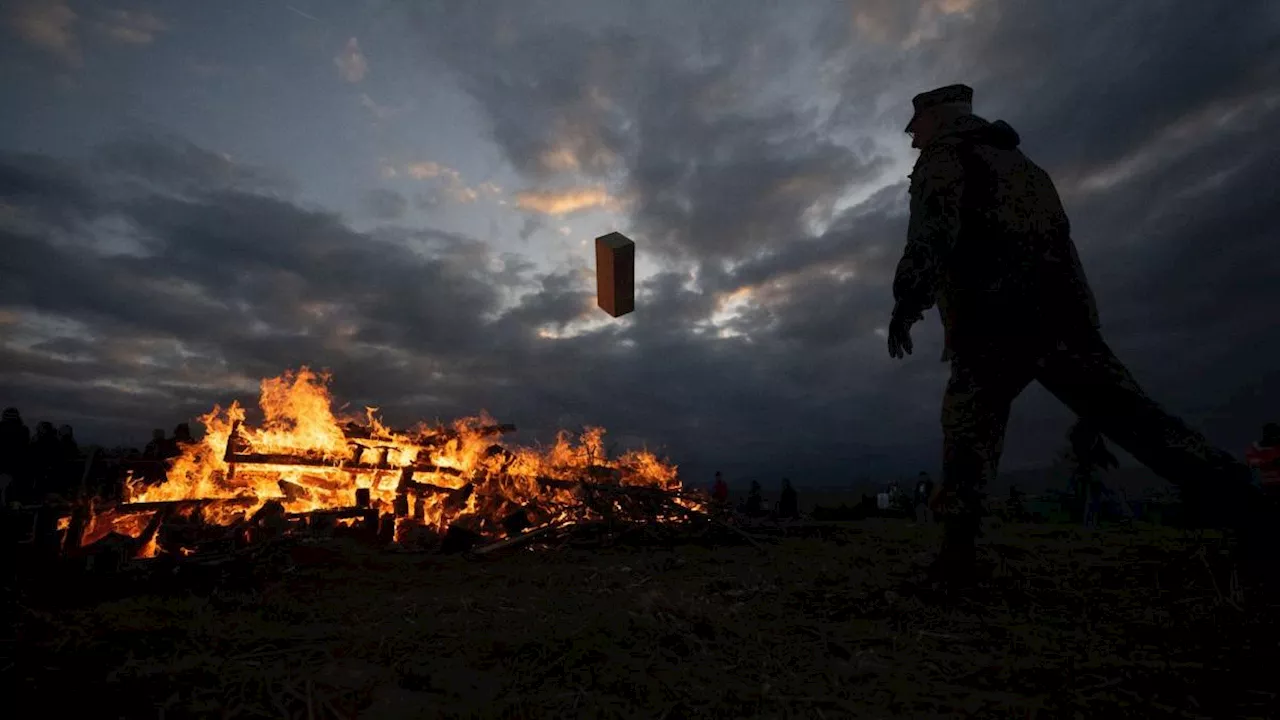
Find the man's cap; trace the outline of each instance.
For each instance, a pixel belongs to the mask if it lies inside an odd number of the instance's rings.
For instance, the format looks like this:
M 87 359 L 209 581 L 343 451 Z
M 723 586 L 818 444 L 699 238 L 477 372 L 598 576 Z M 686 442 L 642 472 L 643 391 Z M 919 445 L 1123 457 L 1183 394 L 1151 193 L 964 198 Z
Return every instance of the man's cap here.
M 909 133 L 911 126 L 922 112 L 941 105 L 965 105 L 971 113 L 973 97 L 973 88 L 963 84 L 953 84 L 918 94 L 913 99 L 913 114 L 905 129 Z

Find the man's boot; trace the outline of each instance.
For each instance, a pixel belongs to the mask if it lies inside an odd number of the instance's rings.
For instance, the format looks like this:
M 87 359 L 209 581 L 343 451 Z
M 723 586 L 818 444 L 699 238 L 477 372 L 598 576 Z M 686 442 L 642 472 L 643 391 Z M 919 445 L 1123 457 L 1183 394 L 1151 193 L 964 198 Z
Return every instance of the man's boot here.
M 1273 498 L 1262 496 L 1243 506 L 1236 508 L 1236 529 L 1234 533 L 1236 544 L 1235 560 L 1242 583 L 1256 594 L 1261 593 L 1271 601 L 1280 599 L 1280 510 L 1280 505 Z
M 941 549 L 930 569 L 929 576 L 932 581 L 950 587 L 969 586 L 978 580 L 976 542 L 980 528 L 980 515 L 972 508 L 962 508 L 946 516 L 944 520 L 944 537 Z

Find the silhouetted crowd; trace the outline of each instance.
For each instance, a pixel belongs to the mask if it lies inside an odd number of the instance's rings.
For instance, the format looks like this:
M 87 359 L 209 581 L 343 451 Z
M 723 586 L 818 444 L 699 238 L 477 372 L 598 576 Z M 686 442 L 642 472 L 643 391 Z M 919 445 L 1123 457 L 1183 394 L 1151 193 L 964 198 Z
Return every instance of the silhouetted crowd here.
M 6 408 L 0 416 L 0 475 L 6 476 L 4 494 L 7 502 L 32 502 L 47 494 L 65 494 L 81 479 L 75 476 L 73 465 L 83 465 L 83 457 L 70 425 L 63 425 L 56 429 L 50 421 L 37 422 L 34 435 L 24 423 L 17 408 Z
M 171 438 L 162 430 L 154 430 L 152 438 L 141 452 L 134 448 L 121 448 L 108 452 L 93 450 L 87 452 L 78 445 L 71 425 L 56 426 L 46 420 L 36 423 L 34 434 L 25 423 L 18 409 L 10 407 L 4 410 L 0 420 L 0 491 L 4 504 L 31 504 L 70 499 L 80 496 L 118 497 L 128 465 L 146 480 L 164 479 L 165 461 L 180 454 L 183 446 L 193 442 L 188 423 L 178 424 Z
M 789 478 L 782 478 L 779 499 L 770 510 L 766 505 L 759 482 L 753 480 L 745 500 L 738 505 L 737 512 L 750 517 L 772 517 L 782 519 L 794 519 L 800 517 L 798 496 Z M 712 501 L 718 505 L 726 507 L 730 504 L 729 489 L 721 471 L 716 471 L 711 494 Z

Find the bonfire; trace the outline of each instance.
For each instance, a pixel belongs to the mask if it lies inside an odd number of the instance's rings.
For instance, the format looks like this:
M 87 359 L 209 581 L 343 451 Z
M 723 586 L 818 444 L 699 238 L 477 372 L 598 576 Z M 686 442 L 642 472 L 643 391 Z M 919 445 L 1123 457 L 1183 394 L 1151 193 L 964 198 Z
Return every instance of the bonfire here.
M 127 478 L 122 503 L 93 503 L 79 520 L 66 518 L 70 547 L 87 547 L 111 535 L 136 540 L 135 557 L 146 558 L 164 552 L 195 553 L 194 541 L 161 543 L 161 527 L 198 526 L 204 538 L 212 527 L 240 531 L 242 540 L 271 526 L 358 525 L 395 543 L 419 532 L 442 536 L 458 527 L 489 541 L 587 522 L 618 519 L 675 522 L 703 508 L 698 499 L 682 491 L 676 467 L 646 450 L 629 451 L 611 459 L 605 451 L 603 428 L 587 428 L 577 438 L 562 430 L 551 447 L 520 447 L 497 443 L 498 437 L 516 430 L 483 414 L 444 424 L 421 423 L 407 431 L 388 428 L 373 407 L 354 417 L 337 413 L 329 390 L 330 376 L 304 368 L 262 381 L 259 402 L 261 425 L 252 428 L 240 403 L 215 408 L 199 419 L 205 430 L 202 439 L 182 446 L 158 483 L 138 473 Z

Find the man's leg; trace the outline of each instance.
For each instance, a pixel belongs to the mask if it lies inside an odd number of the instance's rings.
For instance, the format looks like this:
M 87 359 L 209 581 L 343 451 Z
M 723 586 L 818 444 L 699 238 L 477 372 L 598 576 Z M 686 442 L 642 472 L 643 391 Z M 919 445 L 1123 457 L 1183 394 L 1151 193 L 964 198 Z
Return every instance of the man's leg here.
M 942 519 L 944 527 L 943 547 L 938 562 L 938 569 L 962 572 L 973 565 L 976 539 L 981 522 L 983 493 L 987 481 L 995 477 L 1003 447 L 1004 437 L 1012 402 L 1035 376 L 1032 363 L 1011 361 L 1008 357 L 987 356 L 953 357 L 950 377 L 943 400 L 942 418 L 944 450 L 942 487 L 955 503 Z
M 1096 423 L 1103 434 L 1161 476 L 1179 487 L 1185 506 L 1193 510 L 1198 518 L 1217 526 L 1240 531 L 1246 567 L 1267 584 L 1274 582 L 1275 553 L 1280 552 L 1280 535 L 1275 530 L 1276 504 L 1252 486 L 1248 468 L 1228 453 L 1211 445 L 1206 438 L 1151 400 L 1099 335 L 1060 343 L 1057 350 L 1044 358 L 1036 379 L 1077 414 Z
M 1148 396 L 1099 335 L 1062 343 L 1042 361 L 1037 378 L 1045 387 L 1081 417 L 1091 420 L 1105 435 L 1155 472 L 1176 485 L 1187 495 L 1203 502 L 1220 499 L 1227 508 L 1258 494 L 1250 492 L 1248 469 L 1229 454 L 1211 445 L 1204 436 L 1162 408 Z

